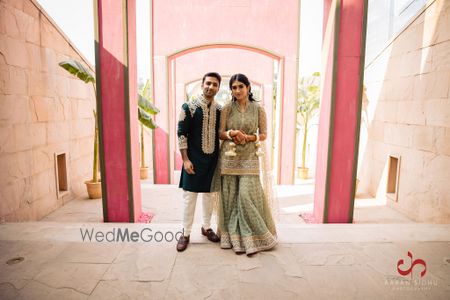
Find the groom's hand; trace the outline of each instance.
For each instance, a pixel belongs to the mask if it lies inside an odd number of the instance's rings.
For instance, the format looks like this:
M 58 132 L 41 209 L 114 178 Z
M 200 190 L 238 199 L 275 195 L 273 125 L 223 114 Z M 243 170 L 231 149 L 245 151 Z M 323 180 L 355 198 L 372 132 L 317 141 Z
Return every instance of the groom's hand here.
M 194 167 L 191 161 L 189 160 L 187 160 L 183 162 L 183 166 L 185 170 L 188 174 L 195 174 L 194 169 Z

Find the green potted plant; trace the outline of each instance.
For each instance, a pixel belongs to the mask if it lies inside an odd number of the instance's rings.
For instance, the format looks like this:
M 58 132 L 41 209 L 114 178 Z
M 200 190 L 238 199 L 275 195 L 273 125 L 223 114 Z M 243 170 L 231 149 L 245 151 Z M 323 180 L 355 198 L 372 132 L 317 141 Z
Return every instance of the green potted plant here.
M 92 174 L 92 179 L 85 182 L 87 188 L 88 194 L 90 199 L 94 199 L 101 198 L 102 194 L 100 180 L 98 174 L 98 126 L 97 115 L 94 109 L 95 130 L 94 133 L 94 152 Z M 86 83 L 91 83 L 93 87 L 96 96 L 95 78 L 88 69 L 84 67 L 81 63 L 75 60 L 68 60 L 59 63 L 60 68 L 61 67 L 81 80 Z
M 315 72 L 310 76 L 304 77 L 300 80 L 298 88 L 297 111 L 298 116 L 297 121 L 297 130 L 302 130 L 302 148 L 301 165 L 298 169 L 298 174 L 301 179 L 307 179 L 309 168 L 306 167 L 306 162 L 307 142 L 308 132 L 311 120 L 315 117 L 318 111 L 320 102 L 320 72 Z
M 98 117 L 94 109 L 95 130 L 94 133 L 94 152 L 92 174 L 92 179 L 85 182 L 90 200 L 91 199 L 97 199 L 102 197 L 101 181 L 98 175 L 99 146 Z M 92 84 L 97 101 L 97 96 L 95 82 L 95 78 L 88 69 L 84 67 L 81 63 L 75 60 L 69 60 L 58 63 L 60 64 L 58 65 L 84 82 Z M 159 112 L 159 110 L 153 106 L 149 99 L 138 95 L 138 118 L 142 127 L 142 124 L 147 127 L 152 129 L 157 128 L 150 114 L 155 114 Z
M 152 103 L 151 98 L 151 91 L 150 87 L 151 85 L 150 80 L 147 80 L 145 86 L 139 91 L 138 96 L 138 116 L 140 123 L 140 148 L 141 152 L 140 159 L 141 157 L 140 174 L 140 179 L 148 179 L 148 168 L 146 165 L 145 159 L 144 128 L 146 127 L 154 130 L 157 126 L 154 122 L 153 118 L 149 115 L 154 115 L 159 113 L 159 109 L 155 107 Z

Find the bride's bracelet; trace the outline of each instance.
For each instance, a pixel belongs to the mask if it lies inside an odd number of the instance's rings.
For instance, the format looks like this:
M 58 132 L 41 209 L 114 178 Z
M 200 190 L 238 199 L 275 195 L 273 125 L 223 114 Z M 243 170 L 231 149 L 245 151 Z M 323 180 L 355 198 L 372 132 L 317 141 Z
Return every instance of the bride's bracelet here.
M 226 135 L 229 140 L 232 140 L 232 136 L 231 138 L 230 132 L 233 130 L 229 129 L 231 130 L 226 131 Z
M 254 135 L 256 136 L 255 144 L 256 143 L 260 141 L 259 134 L 255 133 Z

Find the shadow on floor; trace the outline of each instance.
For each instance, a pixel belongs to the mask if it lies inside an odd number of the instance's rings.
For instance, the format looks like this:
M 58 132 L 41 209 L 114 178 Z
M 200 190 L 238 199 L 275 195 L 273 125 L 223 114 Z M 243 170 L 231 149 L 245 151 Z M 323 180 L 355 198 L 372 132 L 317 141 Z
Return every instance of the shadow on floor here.
M 274 198 L 275 200 L 273 204 L 275 219 L 278 224 L 302 224 L 306 222 L 299 216 L 300 214 L 313 212 L 314 180 L 305 180 L 296 185 L 280 185 L 275 187 L 274 192 Z M 152 223 L 176 223 L 180 224 L 182 220 L 182 190 L 175 185 L 155 185 L 149 180 L 141 182 L 142 196 L 142 204 L 144 212 L 151 212 L 155 214 Z M 395 223 L 415 223 L 411 219 L 389 207 L 384 203 L 374 198 L 367 197 L 362 195 L 358 195 L 355 202 L 354 223 L 378 223 L 382 224 Z M 63 222 L 103 222 L 102 207 L 101 199 L 92 200 L 84 199 L 75 199 L 43 218 L 42 221 Z M 201 196 L 199 196 L 197 204 L 195 220 L 201 220 Z

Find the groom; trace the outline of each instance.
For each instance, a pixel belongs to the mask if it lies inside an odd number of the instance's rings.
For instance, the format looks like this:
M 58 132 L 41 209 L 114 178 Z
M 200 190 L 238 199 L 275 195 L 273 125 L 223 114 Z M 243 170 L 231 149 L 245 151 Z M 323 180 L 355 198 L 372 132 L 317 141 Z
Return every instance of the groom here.
M 219 242 L 219 238 L 211 228 L 210 224 L 213 207 L 213 199 L 210 192 L 212 180 L 217 163 L 219 154 L 219 146 L 218 131 L 220 120 L 220 114 L 221 106 L 214 101 L 214 96 L 218 93 L 221 81 L 221 77 L 218 73 L 210 72 L 203 76 L 201 88 L 203 93 L 198 98 L 183 104 L 179 117 L 177 134 L 178 136 L 178 143 L 182 158 L 183 164 L 179 187 L 183 189 L 184 210 L 183 217 L 183 236 L 180 237 L 177 244 L 177 250 L 181 252 L 185 250 L 188 245 L 193 222 L 195 209 L 198 193 L 202 193 L 203 215 L 203 222 L 201 230 L 202 234 L 208 238 L 211 242 Z

